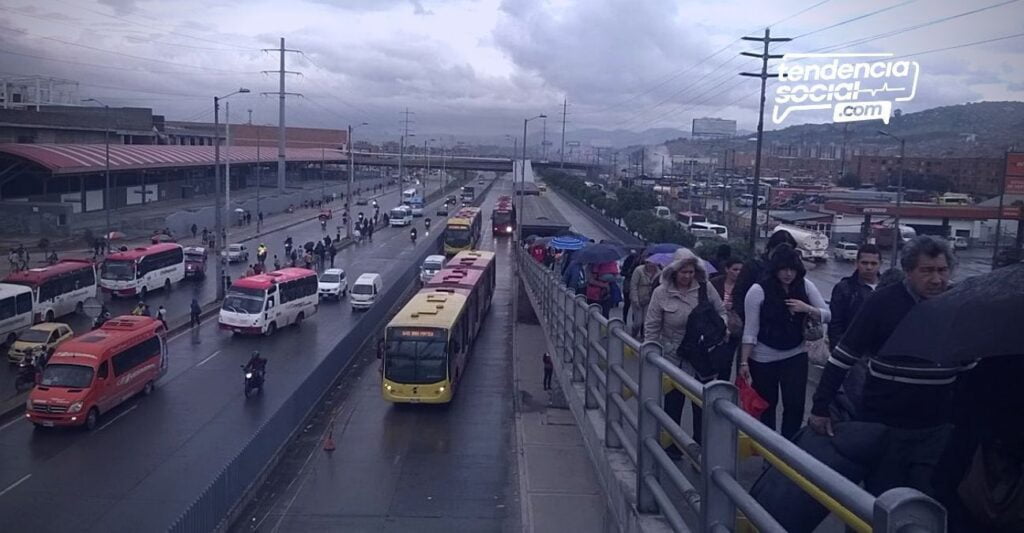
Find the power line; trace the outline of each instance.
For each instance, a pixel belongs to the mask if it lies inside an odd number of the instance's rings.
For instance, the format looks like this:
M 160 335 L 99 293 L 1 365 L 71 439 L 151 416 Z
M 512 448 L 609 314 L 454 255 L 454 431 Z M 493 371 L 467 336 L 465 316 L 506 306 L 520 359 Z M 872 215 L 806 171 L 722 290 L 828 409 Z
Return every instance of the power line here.
M 792 41 L 798 39 L 819 33 L 876 15 L 904 6 L 911 3 L 913 3 L 917 0 L 904 0 L 906 1 L 873 11 L 824 27 L 792 37 Z
M 148 74 L 195 75 L 200 74 L 195 72 L 171 71 L 141 70 L 137 67 L 124 67 L 112 65 L 108 65 L 72 60 L 54 58 L 33 54 L 0 49 L 0 53 L 25 57 L 46 61 L 98 68 Z M 249 72 L 229 73 L 204 73 L 204 75 L 211 76 L 237 76 L 240 74 L 259 74 L 258 70 Z

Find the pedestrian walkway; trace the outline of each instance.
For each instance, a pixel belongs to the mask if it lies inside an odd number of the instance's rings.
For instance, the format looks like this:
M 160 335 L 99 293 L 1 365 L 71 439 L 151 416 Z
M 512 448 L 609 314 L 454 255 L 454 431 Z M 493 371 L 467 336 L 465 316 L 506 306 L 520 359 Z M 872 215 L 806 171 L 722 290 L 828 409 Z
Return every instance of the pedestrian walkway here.
M 598 532 L 615 530 L 614 522 L 608 514 L 607 503 L 579 429 L 562 393 L 557 364 L 551 390 L 544 390 L 542 356 L 549 347 L 540 325 L 521 323 L 517 325 L 516 351 L 514 355 L 516 403 L 516 438 L 523 531 L 536 533 L 575 531 Z M 520 301 L 528 307 L 530 303 L 523 297 Z

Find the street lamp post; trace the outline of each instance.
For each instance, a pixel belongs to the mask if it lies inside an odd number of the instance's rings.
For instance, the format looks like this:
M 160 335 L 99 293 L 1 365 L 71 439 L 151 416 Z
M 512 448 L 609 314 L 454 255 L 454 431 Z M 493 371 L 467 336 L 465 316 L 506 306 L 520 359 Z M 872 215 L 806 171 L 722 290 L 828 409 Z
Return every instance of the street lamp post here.
M 216 273 L 217 285 L 216 296 L 218 300 L 223 299 L 226 287 L 224 277 L 224 262 L 226 258 L 222 256 L 221 251 L 225 246 L 224 240 L 223 213 L 221 207 L 222 184 L 220 180 L 220 154 L 219 105 L 221 100 L 240 93 L 250 93 L 249 89 L 239 88 L 238 90 L 221 97 L 214 96 L 214 133 L 215 159 L 214 163 L 215 175 L 215 199 L 214 204 L 215 226 L 214 230 L 215 234 L 213 252 L 216 259 Z
M 517 253 L 520 247 L 521 224 L 523 196 L 525 184 L 526 140 L 528 123 L 533 120 L 546 118 L 546 115 L 542 114 L 537 116 L 525 119 L 523 123 L 523 150 L 522 154 L 523 158 L 521 164 L 522 168 L 521 173 L 522 179 L 517 202 L 516 217 L 516 226 L 513 238 L 514 248 L 514 253 Z M 512 353 L 516 354 L 517 344 L 518 305 L 520 285 L 519 287 L 520 272 L 517 260 L 513 260 L 513 288 L 512 311 L 512 328 L 511 335 Z M 514 156 L 513 159 L 513 188 L 515 192 L 515 175 Z
M 905 139 L 891 134 L 885 131 L 878 130 L 879 134 L 889 137 L 899 142 L 900 146 L 899 171 L 898 173 L 896 213 L 894 217 L 893 247 L 891 261 L 891 268 L 895 268 L 897 264 L 897 259 L 902 242 L 902 234 L 900 222 L 903 188 L 905 144 Z
M 354 126 L 348 125 L 348 174 L 345 210 L 347 222 L 346 223 L 346 236 L 351 239 L 353 225 L 352 224 L 351 202 L 353 181 L 354 177 L 353 138 Z M 367 126 L 368 122 L 362 122 L 358 126 Z
M 106 221 L 106 232 L 103 239 L 107 241 L 112 230 L 111 225 L 110 186 L 110 141 L 109 139 L 110 129 L 109 106 L 94 98 L 90 98 L 82 101 L 85 102 L 94 102 L 104 107 L 104 120 L 105 124 L 104 129 L 105 151 L 105 173 L 104 206 Z

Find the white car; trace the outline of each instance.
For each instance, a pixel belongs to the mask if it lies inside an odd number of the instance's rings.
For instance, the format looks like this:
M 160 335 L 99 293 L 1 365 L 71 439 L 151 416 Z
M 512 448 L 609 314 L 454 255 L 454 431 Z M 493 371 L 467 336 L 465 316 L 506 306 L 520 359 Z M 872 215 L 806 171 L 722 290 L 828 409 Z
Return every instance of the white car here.
M 420 280 L 423 284 L 429 282 L 437 272 L 444 268 L 445 256 L 441 255 L 429 255 L 424 261 L 420 269 Z
M 221 254 L 226 257 L 229 263 L 242 262 L 247 262 L 249 258 L 249 253 L 246 246 L 243 244 L 230 244 Z
M 840 242 L 835 245 L 833 253 L 835 259 L 847 261 L 855 261 L 857 257 L 857 252 L 859 247 L 857 244 L 846 242 Z
M 967 238 L 962 236 L 957 236 L 953 238 L 953 245 L 956 250 L 963 250 L 969 248 L 969 242 Z
M 318 282 L 318 294 L 321 299 L 325 299 L 332 298 L 336 300 L 340 300 L 346 296 L 348 287 L 346 274 L 344 270 L 339 268 L 331 268 L 324 271 L 320 276 Z

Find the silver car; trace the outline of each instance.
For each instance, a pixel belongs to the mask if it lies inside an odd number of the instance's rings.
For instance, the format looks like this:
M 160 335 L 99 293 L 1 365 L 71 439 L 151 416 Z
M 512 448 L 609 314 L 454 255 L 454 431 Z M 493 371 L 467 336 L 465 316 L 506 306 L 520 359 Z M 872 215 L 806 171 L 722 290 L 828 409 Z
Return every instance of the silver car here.
M 226 257 L 229 263 L 243 262 L 247 262 L 249 258 L 249 253 L 247 247 L 243 244 L 230 244 L 222 253 L 224 257 Z

